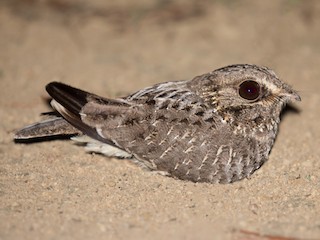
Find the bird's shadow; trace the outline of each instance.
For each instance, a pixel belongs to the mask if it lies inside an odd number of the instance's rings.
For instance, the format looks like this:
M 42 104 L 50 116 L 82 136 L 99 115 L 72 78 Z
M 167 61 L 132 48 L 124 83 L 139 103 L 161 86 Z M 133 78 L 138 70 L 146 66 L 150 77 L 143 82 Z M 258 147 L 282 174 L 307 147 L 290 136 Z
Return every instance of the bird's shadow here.
M 300 114 L 301 112 L 301 110 L 297 107 L 294 105 L 288 104 L 282 111 L 280 115 L 280 120 L 282 120 L 288 115 L 293 114 L 291 113 L 296 114 Z

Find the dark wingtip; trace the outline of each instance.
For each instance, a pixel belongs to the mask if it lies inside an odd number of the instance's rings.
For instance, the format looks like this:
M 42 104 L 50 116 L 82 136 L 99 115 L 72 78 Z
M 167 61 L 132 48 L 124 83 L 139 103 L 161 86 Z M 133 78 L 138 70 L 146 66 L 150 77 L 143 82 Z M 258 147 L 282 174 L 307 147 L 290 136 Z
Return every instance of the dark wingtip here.
M 81 110 L 81 108 L 88 102 L 86 97 L 90 94 L 89 93 L 79 89 L 70 86 L 60 82 L 52 82 L 46 85 L 46 90 L 52 98 L 64 107 L 70 111 L 78 114 Z

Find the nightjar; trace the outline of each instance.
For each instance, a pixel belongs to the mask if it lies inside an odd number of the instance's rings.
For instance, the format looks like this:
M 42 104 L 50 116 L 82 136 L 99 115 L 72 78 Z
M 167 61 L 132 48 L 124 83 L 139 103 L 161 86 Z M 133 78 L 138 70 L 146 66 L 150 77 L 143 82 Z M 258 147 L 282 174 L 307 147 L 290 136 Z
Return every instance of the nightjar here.
M 18 131 L 14 137 L 17 142 L 27 142 L 31 140 L 44 140 L 54 136 L 69 136 L 74 140 L 86 146 L 87 151 L 101 153 L 108 156 L 114 156 L 122 158 L 130 158 L 135 162 L 147 169 L 160 172 L 176 178 L 195 182 L 230 183 L 248 177 L 266 161 L 275 140 L 280 119 L 280 114 L 285 104 L 296 100 L 300 101 L 300 96 L 289 86 L 280 80 L 273 71 L 265 67 L 245 64 L 227 66 L 196 77 L 191 80 L 160 83 L 143 89 L 126 97 L 114 99 L 104 98 L 72 87 L 58 82 L 51 82 L 45 87 L 52 99 L 51 104 L 55 112 L 51 113 L 48 119 L 26 127 Z

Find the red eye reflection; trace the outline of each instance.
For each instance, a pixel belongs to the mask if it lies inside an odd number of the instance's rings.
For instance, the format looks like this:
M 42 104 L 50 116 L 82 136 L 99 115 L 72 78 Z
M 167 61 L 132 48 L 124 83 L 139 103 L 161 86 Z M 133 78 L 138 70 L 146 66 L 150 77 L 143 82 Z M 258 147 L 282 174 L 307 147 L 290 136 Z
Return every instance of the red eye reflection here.
M 249 80 L 241 83 L 239 87 L 239 95 L 243 98 L 247 100 L 253 100 L 257 99 L 260 95 L 260 86 L 257 82 L 250 80 Z

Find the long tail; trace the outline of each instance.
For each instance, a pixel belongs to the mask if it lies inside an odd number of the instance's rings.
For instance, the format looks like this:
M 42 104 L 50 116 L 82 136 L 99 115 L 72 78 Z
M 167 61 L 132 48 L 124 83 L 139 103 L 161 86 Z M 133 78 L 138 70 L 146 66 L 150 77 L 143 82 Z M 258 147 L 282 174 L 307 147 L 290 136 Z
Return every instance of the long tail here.
M 14 137 L 15 141 L 23 141 L 33 139 L 42 139 L 46 138 L 50 139 L 55 136 L 58 137 L 58 136 L 62 137 L 64 136 L 66 137 L 81 134 L 81 132 L 70 124 L 64 119 L 61 117 L 56 117 L 56 116 L 46 120 L 27 126 L 17 131 Z
M 14 138 L 16 142 L 29 142 L 45 140 L 51 140 L 52 138 L 69 137 L 75 135 L 81 135 L 86 134 L 92 137 L 98 138 L 96 131 L 82 122 L 80 114 L 81 109 L 87 102 L 87 97 L 93 95 L 89 93 L 58 82 L 51 82 L 46 87 L 47 91 L 53 99 L 51 102 L 52 108 L 57 111 L 55 113 L 59 112 L 59 114 L 52 116 L 48 119 L 25 127 L 16 132 Z
M 81 113 L 84 106 L 90 102 L 95 102 L 104 105 L 114 104 L 118 105 L 125 104 L 116 100 L 103 98 L 91 93 L 75 88 L 59 82 L 51 82 L 46 86 L 46 90 L 53 99 L 51 102 L 53 108 L 61 116 L 28 126 L 18 131 L 15 136 L 15 140 L 20 141 L 31 139 L 55 136 L 65 136 L 77 134 L 82 135 L 86 135 L 101 142 L 114 146 L 116 144 L 110 140 L 103 137 L 99 134 L 94 126 L 90 126 L 84 122 L 83 122 Z

